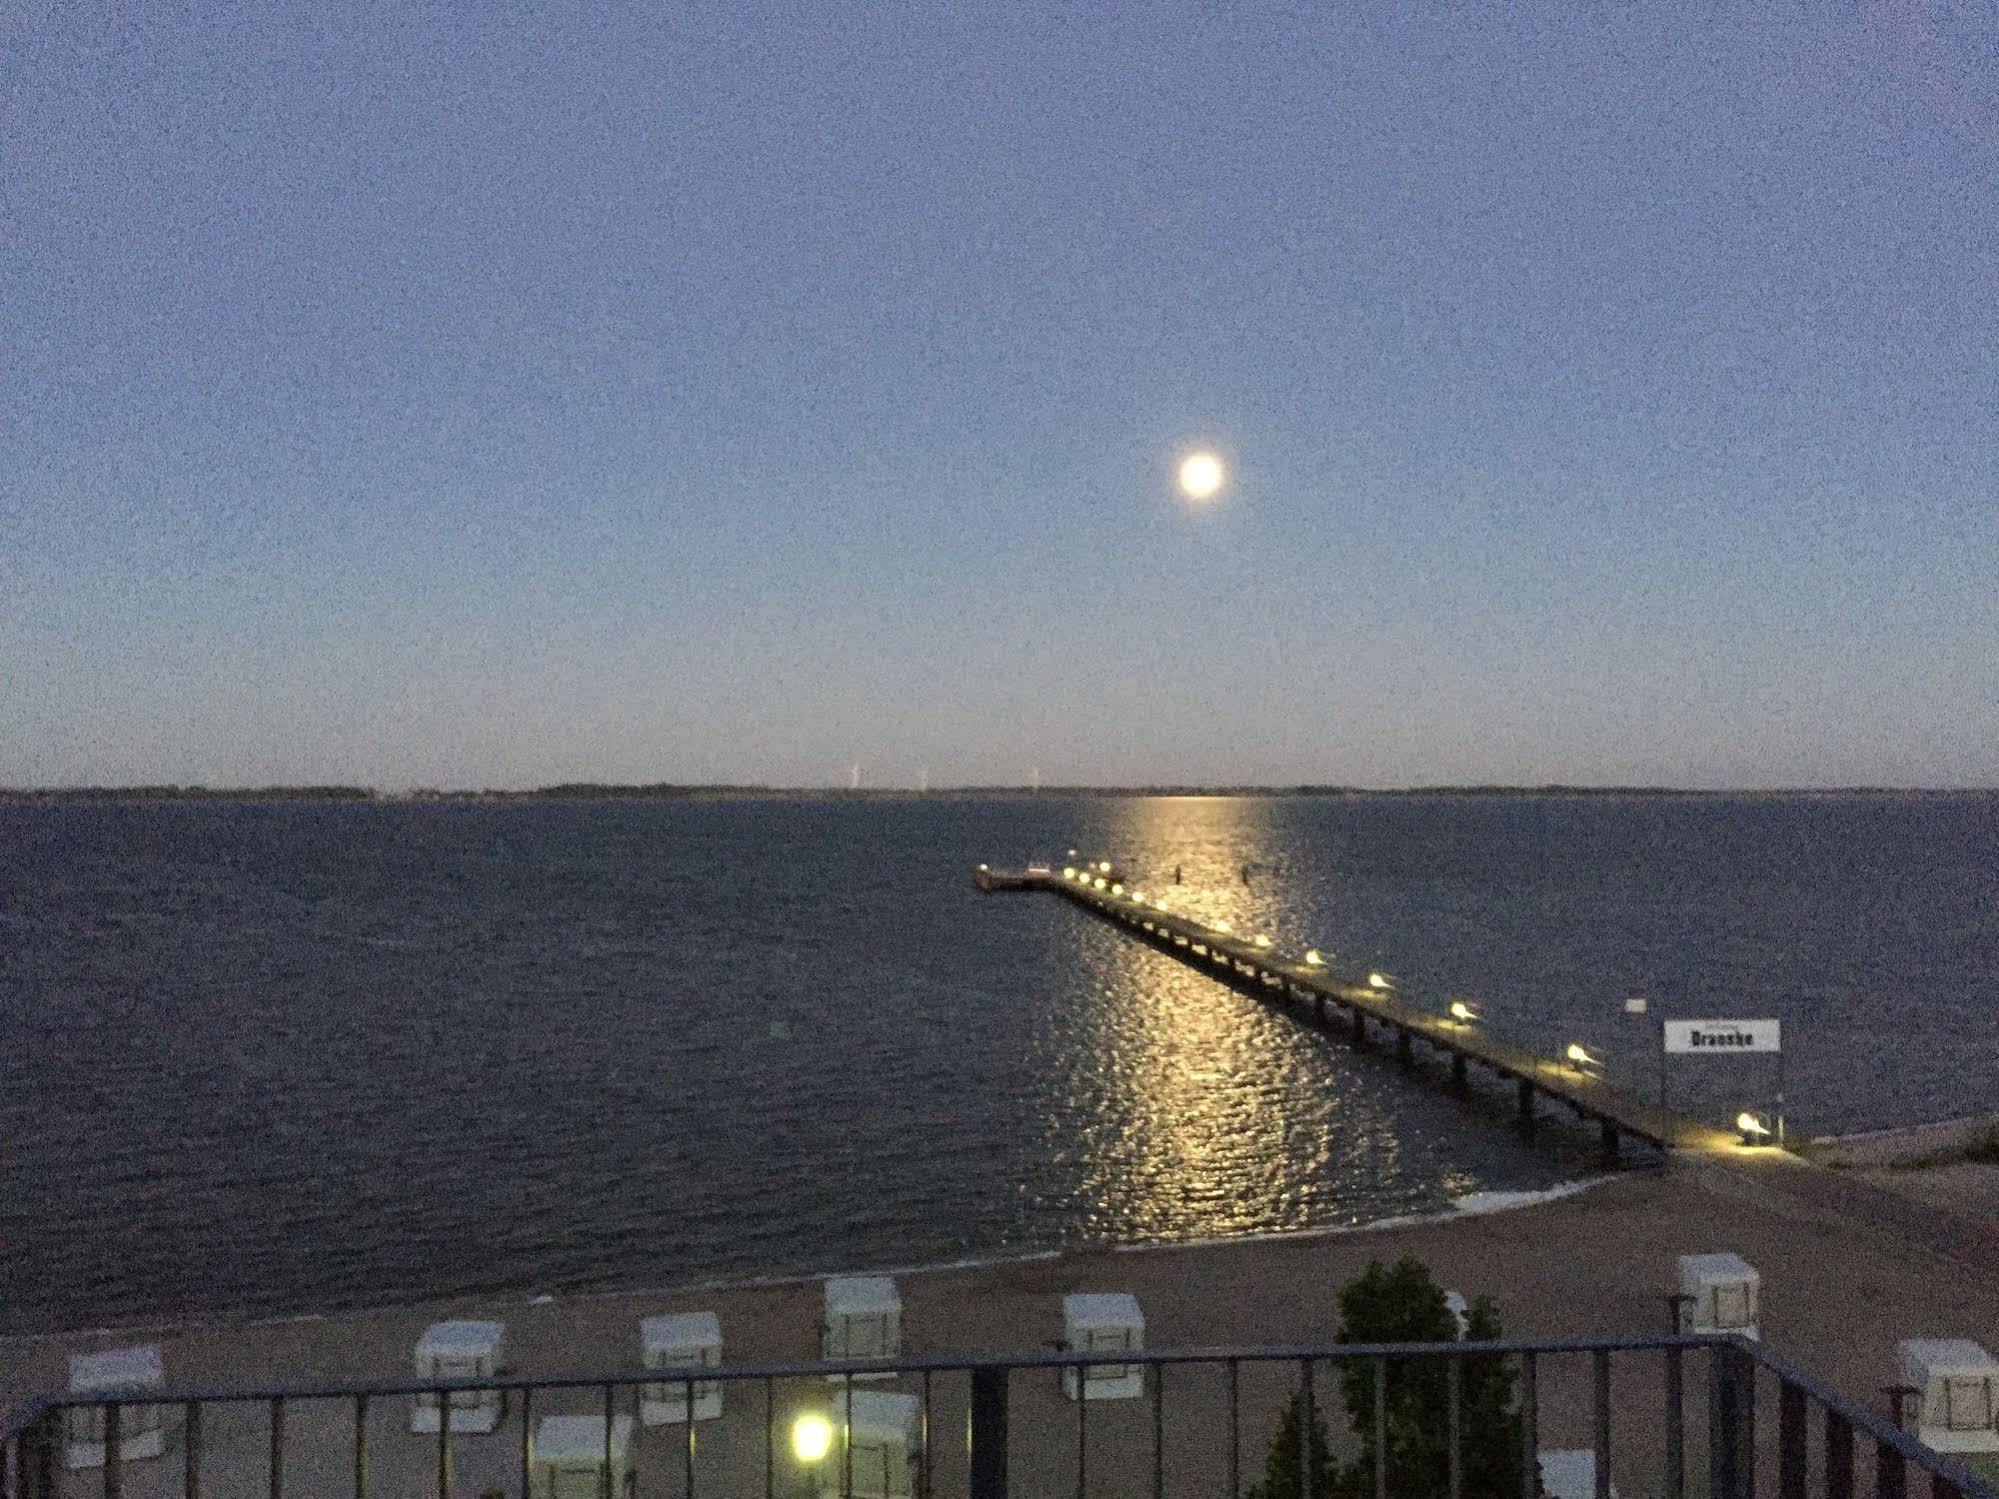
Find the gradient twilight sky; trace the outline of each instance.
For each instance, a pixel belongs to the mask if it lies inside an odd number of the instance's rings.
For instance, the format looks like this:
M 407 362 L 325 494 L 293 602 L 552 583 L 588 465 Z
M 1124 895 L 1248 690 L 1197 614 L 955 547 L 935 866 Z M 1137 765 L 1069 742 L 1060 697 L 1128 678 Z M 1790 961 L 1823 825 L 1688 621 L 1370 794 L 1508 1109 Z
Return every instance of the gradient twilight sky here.
M 1357 7 L 802 5 L 88 5 L 29 1 L 6 14 L 0 264 L 0 785 L 154 781 L 529 785 L 563 779 L 840 782 L 1048 781 L 1629 782 L 1720 785 L 1999 784 L 1999 7 L 1942 0 L 1844 4 Z M 1174 457 L 1201 441 L 1231 462 L 1224 499 L 1192 514 L 1168 493 Z

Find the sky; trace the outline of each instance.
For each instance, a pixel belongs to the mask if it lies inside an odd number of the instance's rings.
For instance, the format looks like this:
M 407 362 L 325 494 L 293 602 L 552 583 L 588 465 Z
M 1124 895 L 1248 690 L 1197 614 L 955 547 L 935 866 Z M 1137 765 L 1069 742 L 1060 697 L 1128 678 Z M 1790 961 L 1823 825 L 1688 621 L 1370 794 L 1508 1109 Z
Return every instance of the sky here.
M 1089 783 L 1999 785 L 1999 9 L 1988 0 L 1702 6 L 784 5 L 88 5 L 22 0 L 0 28 L 0 785 L 339 783 L 518 787 L 580 779 L 863 785 Z M 1201 508 L 1174 496 L 1173 464 L 1200 445 L 1225 458 L 1229 485 Z

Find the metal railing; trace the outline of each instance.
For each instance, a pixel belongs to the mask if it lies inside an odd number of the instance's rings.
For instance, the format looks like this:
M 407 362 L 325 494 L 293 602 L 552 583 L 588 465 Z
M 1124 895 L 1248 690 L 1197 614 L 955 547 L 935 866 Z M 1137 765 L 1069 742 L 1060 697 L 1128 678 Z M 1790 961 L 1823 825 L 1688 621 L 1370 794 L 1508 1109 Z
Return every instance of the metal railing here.
M 408 1499 L 476 1492 L 484 1499 L 568 1499 L 578 1491 L 537 1470 L 536 1413 L 602 1417 L 604 1454 L 584 1481 L 602 1495 L 692 1499 L 704 1492 L 789 1499 L 807 1490 L 848 1499 L 983 1499 L 1193 1495 L 1239 1499 L 1266 1469 L 1263 1428 L 1292 1406 L 1300 1432 L 1345 1413 L 1352 1429 L 1329 1449 L 1376 1499 L 1447 1494 L 1450 1499 L 1537 1499 L 1543 1444 L 1567 1438 L 1593 1459 L 1596 1499 L 1609 1499 L 1614 1471 L 1625 1489 L 1672 1499 L 1913 1499 L 1999 1499 L 1999 1489 L 1756 1342 L 1737 1337 L 1666 1335 L 1658 1337 L 1069 1353 L 651 1369 L 634 1372 L 48 1395 L 0 1422 L 0 1499 L 235 1499 Z M 856 1381 L 894 1380 L 913 1419 L 910 1437 L 892 1450 L 868 1447 L 856 1478 Z M 1422 1383 L 1445 1390 L 1443 1430 L 1413 1456 L 1402 1399 Z M 682 1416 L 667 1433 L 629 1418 L 659 1386 L 681 1386 Z M 1090 1370 L 1137 1369 L 1143 1393 L 1135 1402 L 1093 1400 Z M 1298 1499 L 1323 1499 L 1316 1442 L 1303 1439 L 1293 1460 Z M 784 1428 L 815 1413 L 832 1439 L 815 1457 L 793 1450 Z M 1496 1422 L 1515 1468 L 1503 1478 L 1467 1467 L 1481 1433 L 1488 1467 Z M 451 1394 L 497 1396 L 493 1428 L 475 1435 Z M 1504 1370 L 1502 1405 L 1467 1406 L 1466 1383 Z M 419 1395 L 434 1399 L 438 1433 L 416 1435 L 404 1419 Z M 696 1421 L 696 1389 L 724 1392 L 720 1418 Z M 478 1453 L 486 1479 L 467 1487 L 454 1458 Z M 125 1451 L 131 1438 L 164 1433 L 144 1465 Z M 179 1463 L 167 1458 L 177 1414 Z M 1704 1374 L 1704 1399 L 1687 1397 Z

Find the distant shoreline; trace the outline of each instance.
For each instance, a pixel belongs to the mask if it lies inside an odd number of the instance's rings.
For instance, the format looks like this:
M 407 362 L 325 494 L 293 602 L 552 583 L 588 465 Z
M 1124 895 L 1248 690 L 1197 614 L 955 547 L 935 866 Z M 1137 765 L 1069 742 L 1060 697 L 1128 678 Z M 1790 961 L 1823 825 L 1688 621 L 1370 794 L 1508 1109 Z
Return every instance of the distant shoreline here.
M 1885 786 L 1696 788 L 1650 786 L 1510 785 L 1451 785 L 1386 788 L 1321 785 L 968 786 L 936 789 L 805 787 L 742 784 L 645 784 L 571 783 L 524 790 L 466 789 L 389 792 L 354 786 L 288 786 L 221 788 L 173 785 L 114 787 L 0 788 L 0 803 L 266 802 L 295 801 L 386 804 L 614 801 L 820 800 L 859 801 L 1122 798 L 1157 797 L 1246 798 L 1396 798 L 1645 797 L 1676 798 L 1897 796 L 1901 797 L 1980 796 L 1998 793 L 1993 787 L 1889 787 Z

